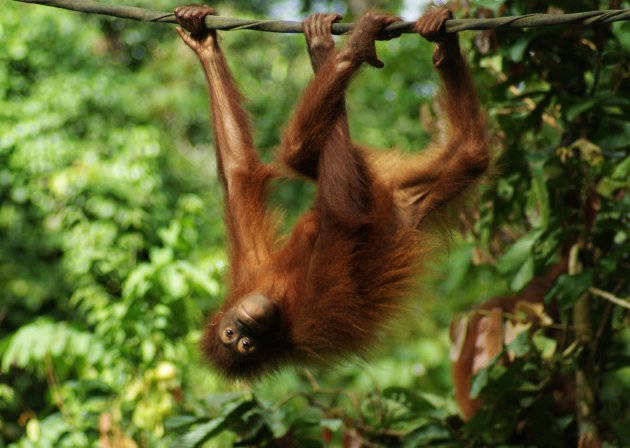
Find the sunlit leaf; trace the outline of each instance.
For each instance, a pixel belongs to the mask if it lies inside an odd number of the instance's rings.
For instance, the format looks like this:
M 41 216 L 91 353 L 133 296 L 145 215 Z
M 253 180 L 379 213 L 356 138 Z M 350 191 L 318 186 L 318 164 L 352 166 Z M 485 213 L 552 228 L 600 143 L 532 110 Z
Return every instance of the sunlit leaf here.
M 551 360 L 555 354 L 557 349 L 557 341 L 554 339 L 546 336 L 541 332 L 536 332 L 533 337 L 532 341 L 534 345 L 540 352 L 543 359 L 547 360 Z

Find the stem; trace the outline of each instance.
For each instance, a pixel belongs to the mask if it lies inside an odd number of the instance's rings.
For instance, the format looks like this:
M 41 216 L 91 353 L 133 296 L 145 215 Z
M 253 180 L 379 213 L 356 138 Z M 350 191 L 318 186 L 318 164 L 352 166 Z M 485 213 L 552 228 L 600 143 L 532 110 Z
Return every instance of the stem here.
M 573 317 L 576 340 L 583 350 L 577 361 L 577 369 L 575 375 L 576 399 L 576 409 L 579 437 L 579 447 L 599 447 L 601 444 L 598 433 L 596 413 L 596 393 L 597 387 L 596 354 L 594 350 L 595 339 L 591 319 L 591 295 L 587 290 L 575 303 L 573 310 Z M 569 274 L 573 275 L 580 272 L 583 268 L 579 260 L 579 254 L 582 244 L 578 243 L 571 248 L 569 262 Z
M 620 298 L 615 296 L 615 295 L 597 288 L 592 287 L 589 290 L 590 293 L 596 296 L 603 298 L 616 305 L 630 310 L 630 297 L 625 299 Z

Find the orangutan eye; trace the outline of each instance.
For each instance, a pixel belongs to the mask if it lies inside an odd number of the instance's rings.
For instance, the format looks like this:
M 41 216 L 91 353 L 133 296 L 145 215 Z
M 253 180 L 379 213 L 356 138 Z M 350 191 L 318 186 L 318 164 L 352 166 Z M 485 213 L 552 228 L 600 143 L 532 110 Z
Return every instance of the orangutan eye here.
M 251 353 L 255 350 L 255 346 L 253 342 L 248 338 L 244 337 L 239 342 L 238 347 L 238 351 L 242 353 L 243 354 L 247 354 Z
M 236 335 L 234 330 L 232 330 L 229 326 L 222 331 L 221 335 L 221 339 L 224 343 L 229 344 L 233 341 Z
M 239 331 L 230 326 L 224 326 L 220 332 L 219 335 L 221 342 L 227 346 L 232 346 L 239 338 L 241 336 Z

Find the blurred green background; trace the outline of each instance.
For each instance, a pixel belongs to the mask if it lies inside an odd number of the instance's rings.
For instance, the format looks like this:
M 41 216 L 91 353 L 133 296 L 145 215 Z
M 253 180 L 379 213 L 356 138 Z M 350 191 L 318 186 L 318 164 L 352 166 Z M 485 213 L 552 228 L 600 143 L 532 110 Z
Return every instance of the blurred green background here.
M 492 130 L 496 170 L 453 220 L 455 227 L 406 318 L 396 322 L 368 361 L 355 359 L 335 368 L 286 371 L 255 384 L 229 384 L 217 378 L 199 358 L 197 344 L 205 316 L 221 304 L 226 264 L 221 192 L 217 181 L 205 85 L 200 65 L 170 25 L 147 24 L 6 1 L 0 22 L 0 447 L 325 446 L 574 446 L 580 430 L 574 411 L 557 414 L 552 410 L 557 374 L 573 376 L 588 363 L 595 363 L 595 424 L 600 438 L 610 446 L 630 446 L 630 350 L 626 308 L 590 296 L 591 343 L 577 341 L 573 332 L 576 302 L 593 286 L 622 298 L 630 296 L 630 120 L 630 22 L 601 27 L 566 26 L 462 35 Z M 565 329 L 560 343 L 539 332 L 526 332 L 514 343 L 515 363 L 492 363 L 475 383 L 487 402 L 475 418 L 465 423 L 458 415 L 450 372 L 448 326 L 454 316 L 491 297 L 520 290 L 579 242 L 583 269 L 561 278 L 549 295 L 560 303 L 555 323 Z M 348 105 L 353 138 L 371 146 L 420 151 L 440 126 L 434 101 L 439 86 L 431 62 L 432 45 L 411 34 L 376 46 L 385 69 L 364 68 L 349 90 Z M 272 160 L 282 125 L 312 74 L 302 36 L 241 31 L 221 33 L 221 43 L 253 117 L 256 142 L 265 160 Z M 335 11 L 352 21 L 364 8 L 379 8 L 411 20 L 421 14 L 421 1 L 243 1 L 215 3 L 222 16 L 303 20 L 311 11 Z M 630 7 L 627 1 L 463 1 L 453 2 L 458 17 L 472 17 L 484 10 L 499 16 L 535 12 L 568 12 Z M 270 202 L 286 210 L 286 230 L 312 201 L 314 186 L 299 179 L 278 183 Z M 135 0 L 132 5 L 167 11 L 178 5 L 164 0 Z

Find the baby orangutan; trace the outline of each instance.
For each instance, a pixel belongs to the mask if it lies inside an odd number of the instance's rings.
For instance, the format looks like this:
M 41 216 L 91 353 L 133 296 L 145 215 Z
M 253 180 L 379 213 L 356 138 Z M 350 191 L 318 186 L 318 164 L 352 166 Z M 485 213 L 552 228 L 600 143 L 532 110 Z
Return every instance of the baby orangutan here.
M 265 208 L 267 183 L 278 174 L 272 166 L 262 163 L 254 147 L 248 118 L 214 31 L 204 28 L 203 18 L 216 12 L 210 6 L 184 6 L 174 10 L 179 24 L 191 33 L 178 29 L 181 38 L 200 58 L 209 87 L 218 170 L 225 194 L 225 215 L 229 252 L 228 295 L 219 313 L 207 323 L 200 347 L 217 370 L 229 378 L 253 378 L 289 363 L 303 365 L 328 362 L 350 354 L 364 355 L 385 323 L 398 311 L 403 300 L 411 292 L 421 259 L 425 217 L 457 196 L 485 173 L 489 163 L 485 125 L 467 63 L 462 57 L 457 36 L 444 33 L 444 22 L 452 17 L 447 9 L 433 9 L 416 22 L 419 35 L 438 44 L 432 60 L 444 83 L 444 105 L 452 133 L 442 147 L 406 158 L 359 147 L 350 141 L 344 96 L 350 80 L 364 63 L 382 68 L 375 49 L 375 40 L 388 37 L 383 29 L 399 19 L 382 14 L 366 13 L 359 19 L 344 49 L 335 52 L 330 26 L 341 17 L 318 13 L 303 23 L 315 77 L 306 88 L 282 137 L 279 158 L 296 173 L 317 182 L 317 194 L 313 208 L 302 216 L 287 239 L 278 239 L 275 224 Z

